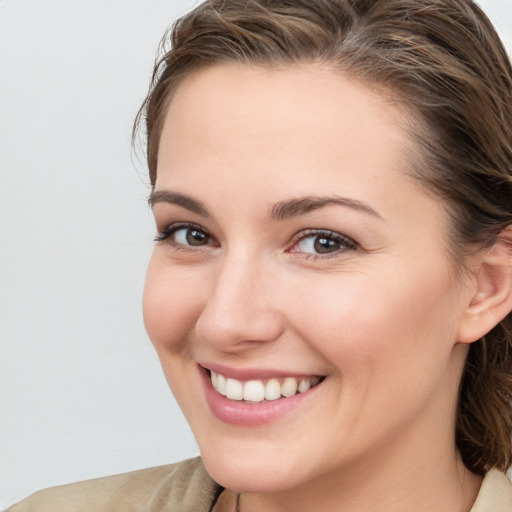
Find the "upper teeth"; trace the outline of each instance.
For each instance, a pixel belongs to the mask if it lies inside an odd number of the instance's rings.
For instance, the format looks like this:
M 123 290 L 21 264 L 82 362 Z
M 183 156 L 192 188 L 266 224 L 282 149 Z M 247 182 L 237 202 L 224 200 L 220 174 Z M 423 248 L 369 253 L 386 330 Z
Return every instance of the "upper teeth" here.
M 272 378 L 267 381 L 257 380 L 252 380 L 244 382 L 231 378 L 226 377 L 211 370 L 211 380 L 214 390 L 232 400 L 243 400 L 257 403 L 265 400 L 269 401 L 278 399 L 282 397 L 289 397 L 298 393 L 302 393 L 314 386 L 321 380 L 317 377 L 304 377 L 300 378 L 288 377 L 281 381 L 276 378 Z

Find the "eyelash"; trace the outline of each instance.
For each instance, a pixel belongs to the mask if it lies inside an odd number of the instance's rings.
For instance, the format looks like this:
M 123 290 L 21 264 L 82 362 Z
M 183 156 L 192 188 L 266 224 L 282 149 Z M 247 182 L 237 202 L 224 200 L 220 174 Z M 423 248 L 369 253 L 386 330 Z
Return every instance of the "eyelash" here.
M 203 227 L 197 224 L 185 222 L 181 222 L 173 224 L 158 232 L 154 239 L 155 242 L 160 243 L 168 241 L 172 245 L 176 248 L 184 250 L 189 250 L 187 245 L 176 242 L 170 239 L 176 232 L 182 229 L 196 230 L 206 235 L 207 237 L 212 238 L 209 232 Z M 196 250 L 202 246 L 199 246 L 190 250 Z
M 322 237 L 340 244 L 341 248 L 332 252 L 322 254 L 318 253 L 306 252 L 302 253 L 306 259 L 325 259 L 338 256 L 347 251 L 355 251 L 360 247 L 355 241 L 348 237 L 339 233 L 330 230 L 314 229 L 309 229 L 300 232 L 293 237 L 293 243 L 292 249 L 288 250 L 288 252 L 292 252 L 301 253 L 301 251 L 294 251 L 293 247 L 305 240 L 309 238 L 318 238 Z
M 314 229 L 308 229 L 295 234 L 292 240 L 292 247 L 286 252 L 303 254 L 303 257 L 307 259 L 325 259 L 338 256 L 344 252 L 357 250 L 359 246 L 355 241 L 348 237 L 339 233 L 330 230 Z M 214 239 L 209 232 L 203 227 L 197 224 L 184 222 L 180 222 L 171 225 L 160 231 L 154 239 L 155 241 L 160 243 L 168 241 L 174 248 L 182 250 L 197 250 L 204 247 L 200 245 L 195 247 L 191 245 L 183 244 L 170 239 L 176 232 L 183 229 L 196 230 L 202 233 L 211 239 Z M 335 242 L 343 247 L 335 251 L 322 254 L 318 253 L 297 251 L 292 249 L 299 243 L 309 238 L 322 237 Z

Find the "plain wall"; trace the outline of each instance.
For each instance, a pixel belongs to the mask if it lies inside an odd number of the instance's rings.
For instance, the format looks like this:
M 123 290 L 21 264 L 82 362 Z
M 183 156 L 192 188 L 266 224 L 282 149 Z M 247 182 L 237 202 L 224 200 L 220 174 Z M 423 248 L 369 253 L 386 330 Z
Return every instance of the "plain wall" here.
M 131 157 L 130 126 L 146 91 L 157 45 L 167 25 L 196 2 L 173 0 L 0 0 L 0 509 L 43 487 L 177 461 L 198 454 L 196 444 L 170 393 L 142 324 L 141 299 L 145 268 L 151 251 L 154 229 L 146 199 L 149 189 L 143 161 Z M 482 2 L 512 49 L 512 0 L 489 0 Z

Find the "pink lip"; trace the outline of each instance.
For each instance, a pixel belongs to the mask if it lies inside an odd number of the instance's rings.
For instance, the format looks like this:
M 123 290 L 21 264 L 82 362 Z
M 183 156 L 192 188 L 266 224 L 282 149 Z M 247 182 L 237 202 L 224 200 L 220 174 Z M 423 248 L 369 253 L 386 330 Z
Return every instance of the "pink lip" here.
M 214 371 L 215 373 L 219 373 L 226 377 L 235 379 L 243 382 L 251 380 L 267 380 L 271 378 L 277 378 L 279 379 L 293 376 L 297 378 L 306 377 L 312 377 L 316 376 L 321 377 L 321 375 L 298 373 L 293 373 L 276 370 L 264 369 L 243 369 L 227 367 L 221 364 L 207 362 L 202 364 L 202 362 L 198 365 L 205 369 Z
M 264 425 L 275 421 L 305 405 L 313 396 L 323 383 L 317 385 L 304 393 L 300 393 L 293 396 L 259 404 L 252 404 L 241 401 L 233 401 L 215 391 L 211 383 L 209 374 L 204 368 L 198 367 L 200 376 L 205 392 L 206 400 L 213 414 L 222 422 L 233 425 L 247 427 L 254 427 Z M 228 371 L 218 371 L 226 376 L 241 380 L 262 379 L 281 376 L 274 373 L 264 376 L 265 372 L 256 372 L 236 371 L 232 369 Z M 218 370 L 208 366 L 216 372 Z M 235 374 L 240 376 L 235 378 Z

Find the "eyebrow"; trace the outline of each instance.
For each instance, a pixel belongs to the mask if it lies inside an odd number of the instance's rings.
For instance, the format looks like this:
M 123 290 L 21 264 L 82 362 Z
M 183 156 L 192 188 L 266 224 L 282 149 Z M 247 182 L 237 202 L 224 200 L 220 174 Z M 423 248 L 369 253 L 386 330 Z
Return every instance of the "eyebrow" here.
M 187 195 L 167 190 L 161 190 L 157 191 L 153 191 L 148 198 L 148 202 L 152 208 L 157 203 L 163 202 L 180 206 L 189 210 L 199 215 L 206 217 L 210 216 L 208 209 L 200 202 Z
M 360 201 L 335 195 L 326 197 L 310 196 L 277 202 L 271 209 L 269 218 L 273 221 L 282 221 L 293 217 L 300 216 L 321 208 L 332 205 L 336 205 L 341 206 L 365 213 L 378 218 L 383 219 L 381 215 L 372 208 L 367 203 Z M 210 216 L 208 209 L 199 201 L 185 194 L 168 190 L 160 190 L 151 192 L 148 201 L 151 207 L 158 203 L 163 202 L 180 206 L 189 210 L 199 215 L 206 217 Z
M 333 196 L 321 197 L 313 196 L 294 199 L 278 202 L 271 208 L 270 218 L 275 221 L 281 221 L 293 217 L 303 215 L 317 209 L 332 205 L 337 205 L 353 209 L 373 216 L 382 219 L 382 216 L 367 204 L 361 201 L 335 195 Z

